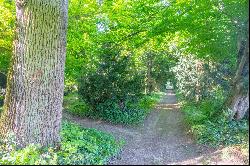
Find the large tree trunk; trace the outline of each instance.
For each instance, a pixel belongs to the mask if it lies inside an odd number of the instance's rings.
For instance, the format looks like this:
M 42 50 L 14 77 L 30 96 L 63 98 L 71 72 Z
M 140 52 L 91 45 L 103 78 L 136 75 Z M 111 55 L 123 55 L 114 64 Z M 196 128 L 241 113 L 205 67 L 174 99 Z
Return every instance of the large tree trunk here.
M 59 133 L 62 114 L 62 107 L 64 83 L 64 71 L 66 48 L 67 9 L 68 5 L 66 0 L 16 0 L 16 4 L 17 28 L 12 67 L 9 74 L 4 110 L 1 116 L 0 127 L 0 136 L 5 137 L 10 133 L 14 133 L 20 147 L 23 147 L 31 143 L 38 143 L 44 146 L 57 146 L 60 141 L 60 137 Z

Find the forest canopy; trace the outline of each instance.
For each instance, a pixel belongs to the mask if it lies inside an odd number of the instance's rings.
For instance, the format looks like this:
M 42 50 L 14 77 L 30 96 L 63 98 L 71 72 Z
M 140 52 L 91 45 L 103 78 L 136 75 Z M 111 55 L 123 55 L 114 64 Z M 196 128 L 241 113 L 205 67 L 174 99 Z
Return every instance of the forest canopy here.
M 161 92 L 166 90 L 166 83 L 172 83 L 178 100 L 185 115 L 185 119 L 200 142 L 214 145 L 243 143 L 246 139 L 247 121 L 249 112 L 249 0 L 95 0 L 57 0 L 54 4 L 50 1 L 36 1 L 0 0 L 0 110 L 1 114 L 0 129 L 0 137 L 6 138 L 7 131 L 14 131 L 17 137 L 26 139 L 19 142 L 20 147 L 25 147 L 31 142 L 40 143 L 46 146 L 50 143 L 54 146 L 60 143 L 61 116 L 64 112 L 68 112 L 76 116 L 102 120 L 117 124 L 130 125 L 142 123 L 159 100 Z M 34 120 L 38 120 L 36 126 L 40 131 L 28 129 Z M 34 133 L 42 137 L 29 140 Z M 120 146 L 109 140 L 115 149 Z M 46 120 L 50 121 L 51 126 L 46 125 Z M 18 128 L 18 122 L 25 127 Z M 79 134 L 83 131 L 77 128 Z M 54 134 L 52 139 L 49 132 Z M 97 137 L 98 133 L 91 133 Z M 21 117 L 16 119 L 10 116 Z M 37 115 L 37 119 L 31 119 Z M 230 133 L 228 137 L 225 133 Z

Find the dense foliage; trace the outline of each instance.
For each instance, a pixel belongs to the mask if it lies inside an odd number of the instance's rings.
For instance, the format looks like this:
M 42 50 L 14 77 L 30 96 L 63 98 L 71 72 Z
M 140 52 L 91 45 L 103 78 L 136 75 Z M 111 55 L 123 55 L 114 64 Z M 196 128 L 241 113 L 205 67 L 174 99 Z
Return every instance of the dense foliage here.
M 201 143 L 206 144 L 214 146 L 223 145 L 246 144 L 249 136 L 248 132 L 249 130 L 249 125 L 247 120 L 245 119 L 238 121 L 233 120 L 229 122 L 229 113 L 225 110 L 221 112 L 222 108 L 221 107 L 223 100 L 222 96 L 220 97 L 218 96 L 212 100 L 204 100 L 198 103 L 187 103 L 182 106 L 182 110 L 185 114 L 186 122 L 190 125 L 190 130 L 194 135 L 200 144 Z
M 93 110 L 104 111 L 105 108 L 111 107 L 108 109 L 113 109 L 114 107 L 108 105 L 114 103 L 119 107 L 120 111 L 125 111 L 126 107 L 126 103 L 130 100 L 134 99 L 135 100 L 140 96 L 143 90 L 143 77 L 137 73 L 133 72 L 133 63 L 130 56 L 126 55 L 122 56 L 120 52 L 113 49 L 109 47 L 103 49 L 100 56 L 101 61 L 99 65 L 98 63 L 97 70 L 94 72 L 90 72 L 82 76 L 79 82 L 79 92 L 82 97 L 86 103 L 90 105 Z
M 107 163 L 108 159 L 117 153 L 123 144 L 121 141 L 117 142 L 114 137 L 109 134 L 104 133 L 93 129 L 84 129 L 77 125 L 66 121 L 63 124 L 61 133 L 62 139 L 60 150 L 50 147 L 42 148 L 38 145 L 31 144 L 27 147 L 23 149 L 18 149 L 14 138 L 10 135 L 6 140 L 2 140 L 0 146 L 0 165 L 34 165 L 32 164 L 41 165 L 69 165 L 67 164 L 76 165 L 99 165 Z
M 187 122 L 193 132 L 200 142 L 215 145 L 226 144 L 236 144 L 244 142 L 248 135 L 248 119 L 236 121 L 230 113 L 230 100 L 235 93 L 234 88 L 242 84 L 241 95 L 249 95 L 249 57 L 241 67 L 242 58 L 248 51 L 249 33 L 248 29 L 249 23 L 249 1 L 243 0 L 147 0 L 140 1 L 130 0 L 119 0 L 115 1 L 105 0 L 96 1 L 90 0 L 69 0 L 69 18 L 67 38 L 67 53 L 65 75 L 65 89 L 64 108 L 73 114 L 106 120 L 115 123 L 132 124 L 142 122 L 159 97 L 153 92 L 164 89 L 166 81 L 173 82 Z M 0 0 L 0 90 L 4 85 L 11 57 L 15 18 L 14 1 L 10 0 Z M 34 152 L 35 160 L 41 153 L 34 146 L 12 153 L 17 156 Z M 103 161 L 90 157 L 90 161 L 86 159 L 81 163 L 102 163 Z M 69 161 L 55 159 L 56 162 L 68 163 Z M 0 92 L 0 107 L 3 102 L 3 96 Z M 79 143 L 79 147 L 73 147 L 73 152 L 83 145 Z M 85 133 L 77 128 L 73 128 L 80 133 Z M 64 149 L 62 153 L 71 153 Z M 86 133 L 86 138 L 93 133 Z M 10 161 L 15 160 L 10 156 Z M 235 79 L 238 74 L 239 78 Z
M 174 55 L 177 59 L 176 65 L 170 69 L 173 73 L 175 77 L 174 82 L 179 101 L 182 105 L 182 109 L 185 114 L 186 120 L 190 126 L 193 133 L 200 142 L 213 145 L 223 145 L 243 143 L 247 142 L 249 128 L 246 119 L 235 121 L 229 103 L 231 97 L 238 94 L 233 90 L 236 86 L 235 81 L 243 55 L 244 45 L 248 39 L 247 30 L 249 16 L 248 15 L 248 1 L 242 1 L 205 1 L 201 2 L 189 1 L 181 1 L 180 4 L 184 11 L 182 16 L 180 22 L 185 23 L 185 33 L 181 36 L 184 40 L 186 45 L 183 46 L 181 42 L 174 42 L 174 49 L 171 48 Z M 247 61 L 242 69 L 241 79 L 244 85 L 242 89 L 246 95 L 250 88 L 245 84 L 249 79 L 249 72 L 247 68 L 249 61 Z M 186 4 L 192 4 L 193 7 L 188 8 Z
M 7 74 L 8 69 L 10 62 L 12 50 L 12 46 L 14 33 L 15 17 L 15 8 L 14 3 L 15 2 L 11 1 L 0 0 L 0 74 Z
M 73 114 L 82 117 L 87 117 L 97 119 L 102 119 L 112 123 L 118 123 L 128 125 L 134 125 L 142 123 L 143 121 L 153 108 L 158 101 L 162 97 L 163 93 L 154 93 L 150 95 L 145 95 L 139 99 L 138 100 L 137 102 L 127 101 L 126 104 L 126 110 L 120 110 L 120 107 L 116 104 L 112 103 L 112 100 L 108 101 L 110 105 L 107 105 L 103 106 L 103 110 L 98 110 L 100 111 L 93 110 L 81 99 L 77 93 L 73 93 L 64 97 L 64 106 L 65 110 Z

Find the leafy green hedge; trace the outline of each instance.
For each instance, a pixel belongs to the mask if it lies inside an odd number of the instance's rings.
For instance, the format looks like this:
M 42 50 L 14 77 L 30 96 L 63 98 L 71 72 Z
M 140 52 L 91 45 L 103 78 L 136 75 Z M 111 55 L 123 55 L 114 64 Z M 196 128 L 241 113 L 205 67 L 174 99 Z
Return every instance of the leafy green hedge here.
M 117 142 L 113 136 L 109 134 L 98 131 L 94 129 L 85 129 L 75 124 L 64 121 L 61 133 L 62 139 L 61 145 L 61 149 L 58 151 L 52 148 L 42 148 L 38 145 L 31 144 L 27 147 L 23 149 L 19 149 L 15 146 L 15 142 L 13 137 L 8 138 L 8 141 L 5 140 L 0 142 L 0 165 L 29 165 L 33 164 L 38 165 L 46 165 L 44 164 L 53 165 L 64 165 L 68 164 L 73 165 L 100 164 L 105 164 L 109 158 L 115 155 L 119 150 L 124 143 L 123 141 Z

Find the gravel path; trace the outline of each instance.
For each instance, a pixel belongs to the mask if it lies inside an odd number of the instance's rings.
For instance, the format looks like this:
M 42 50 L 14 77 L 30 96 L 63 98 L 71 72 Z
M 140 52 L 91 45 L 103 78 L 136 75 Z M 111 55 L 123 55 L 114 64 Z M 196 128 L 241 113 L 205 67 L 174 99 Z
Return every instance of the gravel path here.
M 172 164 L 170 165 L 179 164 L 222 164 L 218 155 L 211 161 L 211 153 L 215 154 L 214 150 L 206 148 L 203 146 L 197 145 L 187 133 L 187 130 L 183 120 L 183 115 L 179 110 L 175 95 L 172 91 L 168 91 L 156 107 L 142 124 L 136 127 L 130 127 L 110 124 L 106 122 L 87 119 L 82 119 L 78 117 L 75 117 L 67 113 L 64 114 L 64 118 L 77 123 L 87 128 L 94 128 L 113 134 L 118 139 L 125 139 L 126 144 L 119 155 L 109 161 L 109 164 L 122 165 L 135 165 Z

